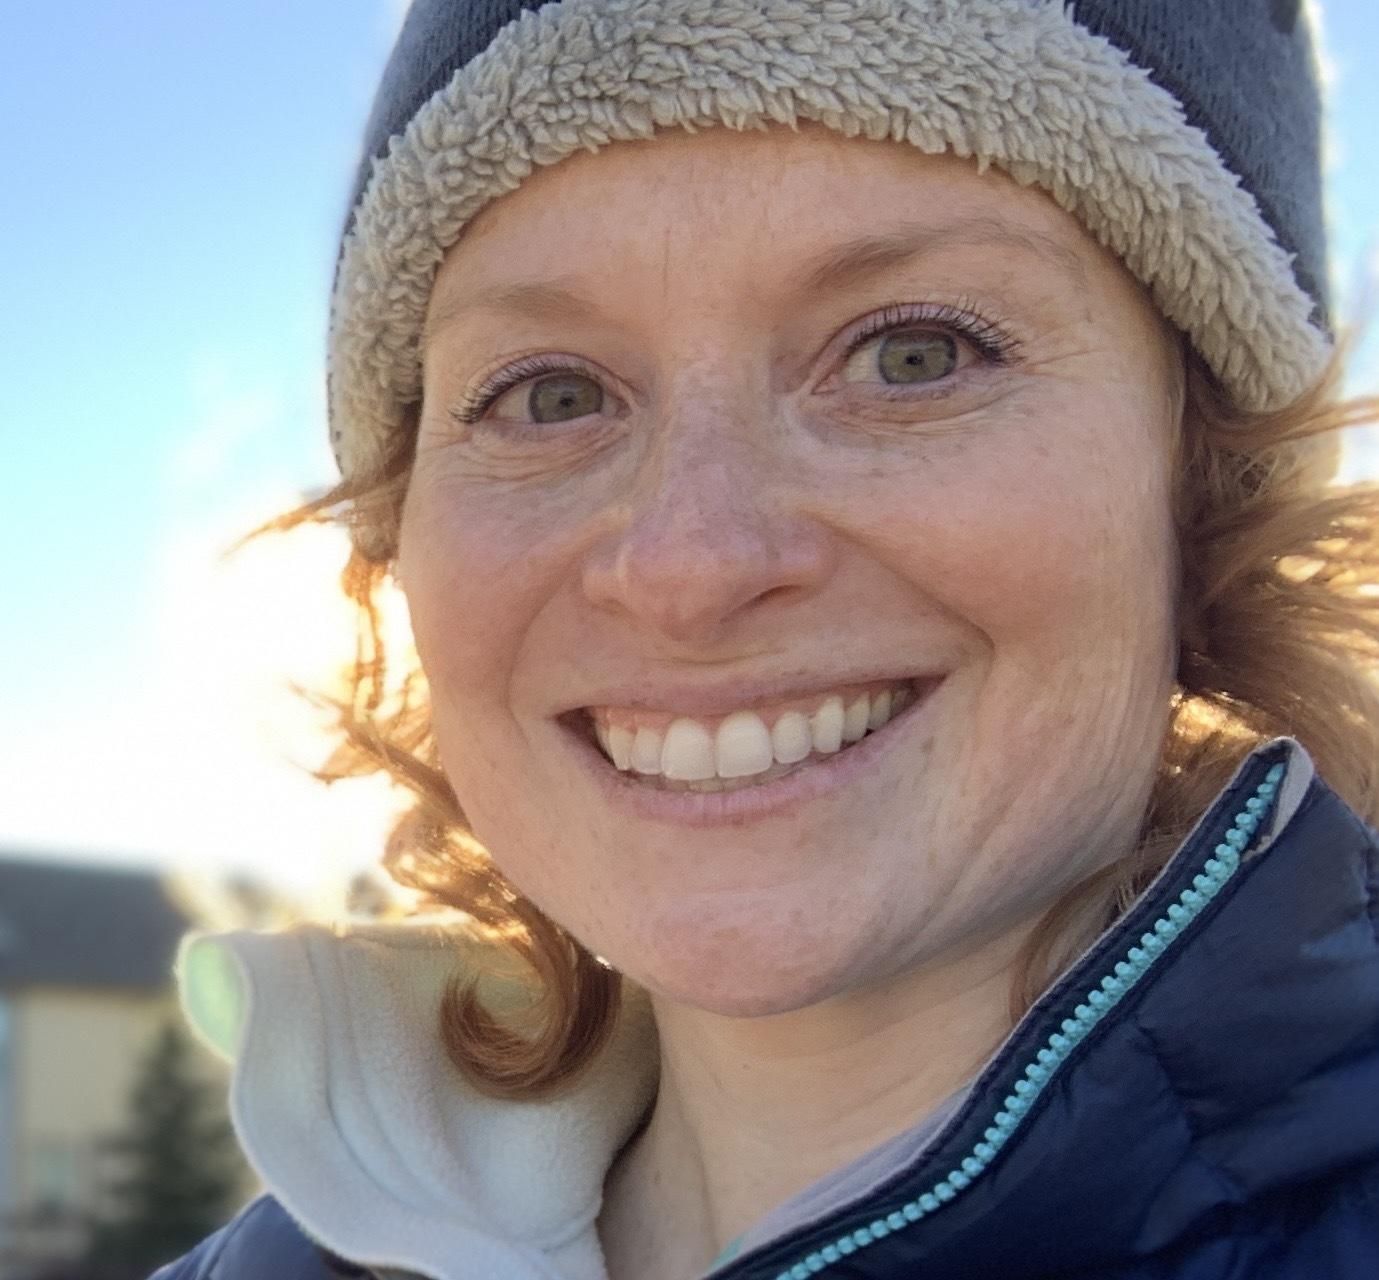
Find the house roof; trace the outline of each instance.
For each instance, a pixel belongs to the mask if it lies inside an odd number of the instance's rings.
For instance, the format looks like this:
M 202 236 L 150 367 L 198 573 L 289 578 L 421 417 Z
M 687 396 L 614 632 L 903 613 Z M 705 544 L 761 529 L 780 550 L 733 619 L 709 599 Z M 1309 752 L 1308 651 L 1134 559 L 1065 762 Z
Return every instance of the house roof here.
M 153 991 L 169 986 L 177 940 L 193 923 L 170 898 L 157 871 L 0 854 L 0 989 L 31 985 L 101 986 Z

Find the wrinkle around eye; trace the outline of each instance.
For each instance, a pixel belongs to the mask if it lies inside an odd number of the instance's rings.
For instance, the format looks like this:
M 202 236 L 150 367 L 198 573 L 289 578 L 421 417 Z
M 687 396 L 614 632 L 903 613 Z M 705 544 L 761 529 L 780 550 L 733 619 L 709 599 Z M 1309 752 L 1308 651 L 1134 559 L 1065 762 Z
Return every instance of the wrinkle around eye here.
M 995 436 L 1040 411 L 1030 383 L 1016 378 L 982 378 L 977 383 L 908 396 L 839 393 L 830 405 L 812 407 L 805 417 L 805 429 L 816 438 L 863 448 L 889 446 L 922 448 L 937 441 Z
M 418 436 L 414 467 L 424 466 L 434 472 L 441 483 L 497 482 L 517 485 L 576 474 L 590 466 L 615 442 L 617 432 L 597 429 L 595 423 L 611 424 L 612 420 L 598 415 L 584 415 L 590 420 L 588 429 L 580 429 L 584 419 L 573 419 L 574 429 L 551 423 L 548 433 L 535 440 L 499 428 L 485 429 L 485 422 L 465 424 L 443 409 L 432 415 L 425 415 Z M 542 432 L 542 423 L 530 428 L 533 432 Z
M 918 422 L 950 415 L 955 411 L 966 412 L 1010 393 L 1020 384 L 1020 368 L 990 364 L 975 356 L 966 363 L 938 378 L 912 383 L 888 383 L 878 379 L 850 380 L 830 380 L 824 399 L 836 403 L 840 414 L 874 416 L 896 422 L 908 420 Z

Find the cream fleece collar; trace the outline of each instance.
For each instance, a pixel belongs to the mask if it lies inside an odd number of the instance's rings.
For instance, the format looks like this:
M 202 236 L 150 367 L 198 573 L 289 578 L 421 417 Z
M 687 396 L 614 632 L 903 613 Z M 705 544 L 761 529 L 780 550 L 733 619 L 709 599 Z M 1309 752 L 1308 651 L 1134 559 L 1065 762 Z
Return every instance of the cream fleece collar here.
M 655 1029 L 646 993 L 629 987 L 613 1039 L 572 1094 L 553 1101 L 516 1106 L 485 1097 L 472 1088 L 444 1054 L 435 1025 L 442 988 L 475 944 L 458 923 L 441 924 L 423 919 L 386 924 L 300 925 L 282 932 L 188 933 L 179 948 L 175 970 L 183 1011 L 199 1039 L 233 1066 L 229 1110 L 241 1147 L 254 1170 L 307 1234 L 334 1252 L 367 1266 L 416 1272 L 442 1280 L 607 1280 L 596 1224 L 607 1169 L 654 1099 L 659 1059 Z M 485 980 L 484 993 L 502 999 L 498 982 Z

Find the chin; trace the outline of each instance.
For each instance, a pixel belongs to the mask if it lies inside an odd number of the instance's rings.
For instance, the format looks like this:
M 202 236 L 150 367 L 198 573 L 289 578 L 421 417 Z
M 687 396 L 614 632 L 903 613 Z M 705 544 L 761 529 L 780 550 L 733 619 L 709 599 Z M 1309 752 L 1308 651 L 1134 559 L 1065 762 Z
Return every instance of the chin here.
M 859 978 L 861 940 L 850 946 L 840 937 L 802 936 L 798 927 L 781 931 L 763 930 L 759 924 L 750 930 L 704 926 L 689 933 L 664 928 L 653 947 L 635 946 L 624 959 L 602 952 L 613 966 L 659 998 L 726 1017 L 751 1018 L 785 1013 L 821 1002 L 848 989 Z
M 708 984 L 691 980 L 675 983 L 657 981 L 655 974 L 640 983 L 655 996 L 681 1006 L 690 1007 L 725 1018 L 756 1018 L 787 1013 L 816 1004 L 839 992 L 838 986 L 825 982 L 801 984 L 774 983 L 769 981 L 752 982 L 746 975 L 739 975 L 733 983 L 726 985 Z

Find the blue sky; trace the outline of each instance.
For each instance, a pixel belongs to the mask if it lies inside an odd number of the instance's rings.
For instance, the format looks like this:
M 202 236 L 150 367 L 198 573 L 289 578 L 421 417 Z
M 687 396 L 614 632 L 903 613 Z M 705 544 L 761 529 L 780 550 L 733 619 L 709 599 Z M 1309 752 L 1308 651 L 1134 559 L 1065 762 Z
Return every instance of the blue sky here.
M 232 570 L 214 567 L 214 552 L 236 532 L 334 477 L 324 428 L 323 345 L 333 255 L 368 104 L 402 10 L 402 0 L 241 0 L 236 4 L 71 0 L 66 4 L 17 6 L 0 45 L 0 111 L 7 123 L 7 176 L 0 188 L 0 426 L 8 461 L 0 480 L 10 564 L 6 625 L 1 629 L 0 846 L 101 858 L 250 867 L 302 889 L 376 857 L 386 801 L 381 787 L 328 793 L 282 761 L 312 757 L 310 729 L 280 689 L 286 675 L 311 680 L 348 653 L 348 619 L 332 599 L 341 546 L 327 531 L 305 535 L 293 553 L 254 553 Z M 1379 304 L 1379 152 L 1369 140 L 1379 113 L 1379 8 L 1369 0 L 1327 0 L 1324 7 L 1331 108 L 1330 217 L 1343 316 L 1352 314 L 1364 279 Z M 1379 342 L 1372 342 L 1355 371 L 1355 390 L 1379 390 Z

